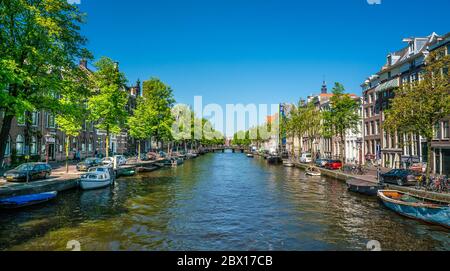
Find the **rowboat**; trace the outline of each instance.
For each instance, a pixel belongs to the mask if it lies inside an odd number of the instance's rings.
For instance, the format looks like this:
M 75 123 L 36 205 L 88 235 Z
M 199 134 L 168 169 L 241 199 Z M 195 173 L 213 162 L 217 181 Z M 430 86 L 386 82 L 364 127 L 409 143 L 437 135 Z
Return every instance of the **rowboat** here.
M 351 179 L 347 181 L 347 186 L 349 191 L 366 195 L 371 196 L 377 196 L 378 191 L 384 187 L 376 183 L 368 182 L 363 181 L 354 179 Z
M 0 200 L 0 208 L 7 209 L 13 209 L 25 207 L 38 204 L 44 203 L 56 198 L 58 193 L 59 192 L 53 191 L 55 192 L 49 192 L 37 194 L 33 194 L 21 196 L 18 196 Z
M 423 221 L 428 223 L 435 224 L 450 228 L 450 204 L 427 199 L 416 196 L 412 196 L 406 193 L 393 190 L 380 190 L 378 193 L 378 197 L 386 207 L 406 217 Z
M 306 171 L 306 175 L 308 176 L 312 176 L 317 177 L 321 176 L 321 171 L 318 169 L 314 167 L 309 167 Z

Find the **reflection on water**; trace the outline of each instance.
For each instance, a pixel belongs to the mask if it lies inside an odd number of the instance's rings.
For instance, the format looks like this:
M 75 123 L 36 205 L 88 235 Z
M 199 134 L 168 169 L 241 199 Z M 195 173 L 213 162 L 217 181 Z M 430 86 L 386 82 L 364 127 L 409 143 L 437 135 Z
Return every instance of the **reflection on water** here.
M 343 183 L 332 179 L 306 177 L 300 169 L 270 166 L 262 159 L 249 159 L 243 154 L 224 153 L 207 155 L 187 162 L 179 168 L 163 170 L 135 177 L 120 179 L 113 188 L 94 191 L 71 191 L 61 194 L 55 202 L 21 211 L 0 213 L 0 250 L 64 250 L 68 241 L 79 240 L 83 250 L 364 250 L 368 241 L 379 240 L 384 250 L 450 250 L 450 240 L 446 229 L 403 218 L 383 208 L 376 199 L 349 193 Z

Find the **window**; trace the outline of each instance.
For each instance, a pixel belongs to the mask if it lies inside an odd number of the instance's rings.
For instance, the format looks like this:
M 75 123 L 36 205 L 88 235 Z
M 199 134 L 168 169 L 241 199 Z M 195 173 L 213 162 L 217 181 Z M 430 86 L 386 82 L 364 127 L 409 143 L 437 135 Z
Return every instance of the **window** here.
M 23 155 L 24 153 L 24 138 L 23 136 L 19 134 L 16 139 L 16 149 L 17 155 Z
M 55 128 L 55 116 L 51 114 L 47 114 L 47 128 Z
M 38 126 L 39 118 L 39 113 L 37 112 L 33 112 L 32 115 L 32 126 Z
M 445 121 L 443 124 L 443 138 L 447 139 L 450 138 L 450 121 Z
M 5 156 L 8 157 L 10 156 L 11 152 L 11 138 L 9 135 L 7 141 L 6 145 Z
M 440 123 L 436 123 L 435 125 L 434 132 L 434 139 L 440 139 L 441 137 L 441 125 Z
M 31 155 L 36 155 L 37 153 L 37 140 L 35 136 L 34 135 L 31 139 Z

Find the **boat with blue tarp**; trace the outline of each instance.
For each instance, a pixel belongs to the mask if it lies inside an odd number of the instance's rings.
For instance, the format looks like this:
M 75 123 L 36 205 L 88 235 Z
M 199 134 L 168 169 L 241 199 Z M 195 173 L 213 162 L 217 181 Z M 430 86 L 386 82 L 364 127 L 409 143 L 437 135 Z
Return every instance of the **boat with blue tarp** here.
M 43 193 L 26 195 L 13 197 L 0 200 L 0 208 L 5 209 L 13 209 L 25 207 L 38 204 L 44 203 L 56 198 L 58 193 L 58 192 L 54 191 L 52 192 L 47 192 Z
M 379 198 L 385 206 L 403 216 L 423 221 L 428 223 L 435 224 L 450 228 L 450 204 L 431 200 L 401 192 L 393 190 L 381 190 L 377 192 Z

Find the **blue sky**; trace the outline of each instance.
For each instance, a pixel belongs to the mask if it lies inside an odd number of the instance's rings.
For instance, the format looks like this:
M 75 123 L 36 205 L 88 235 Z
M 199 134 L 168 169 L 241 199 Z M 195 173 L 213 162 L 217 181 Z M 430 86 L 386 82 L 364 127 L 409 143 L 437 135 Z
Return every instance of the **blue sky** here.
M 289 0 L 134 0 L 121 1 L 101 0 L 81 0 L 81 9 L 88 14 L 87 21 L 82 30 L 89 40 L 88 46 L 96 58 L 107 56 L 117 60 L 131 82 L 135 82 L 137 78 L 144 80 L 152 76 L 160 78 L 174 89 L 177 101 L 192 104 L 194 95 L 202 95 L 205 103 L 232 104 L 295 102 L 300 98 L 319 91 L 324 75 L 330 87 L 335 80 L 343 83 L 349 92 L 361 94 L 360 85 L 367 76 L 375 72 L 384 64 L 387 53 L 403 47 L 402 38 L 409 36 L 424 36 L 436 32 L 442 35 L 450 30 L 448 15 L 450 0 L 382 0 L 380 5 L 369 5 L 366 0 Z

